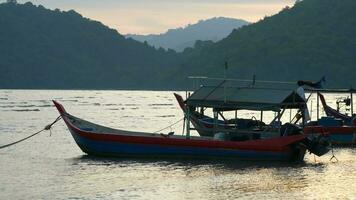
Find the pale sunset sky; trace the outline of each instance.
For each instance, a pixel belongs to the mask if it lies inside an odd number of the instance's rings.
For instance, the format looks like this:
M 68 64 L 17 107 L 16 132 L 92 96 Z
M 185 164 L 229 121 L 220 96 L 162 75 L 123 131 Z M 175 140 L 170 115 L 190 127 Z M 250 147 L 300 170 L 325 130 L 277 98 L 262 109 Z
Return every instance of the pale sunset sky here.
M 172 28 L 183 27 L 188 24 L 192 24 L 202 19 L 206 19 L 220 16 L 246 20 L 251 22 L 255 22 L 264 17 L 272 15 L 278 12 L 284 7 L 293 5 L 296 0 L 32 0 L 31 2 L 36 5 L 40 4 L 47 8 L 53 9 L 58 8 L 62 10 L 67 10 L 74 9 L 85 17 L 99 21 L 108 26 L 117 30 L 122 34 L 132 33 L 141 34 L 162 33 Z M 19 3 L 27 2 L 29 0 L 18 0 Z

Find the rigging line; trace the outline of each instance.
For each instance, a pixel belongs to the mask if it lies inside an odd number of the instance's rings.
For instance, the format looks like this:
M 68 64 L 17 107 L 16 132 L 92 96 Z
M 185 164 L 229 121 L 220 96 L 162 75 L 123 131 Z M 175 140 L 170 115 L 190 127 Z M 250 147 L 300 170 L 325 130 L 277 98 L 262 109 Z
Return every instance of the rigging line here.
M 212 78 L 201 76 L 190 76 L 187 78 L 191 79 L 195 79 L 210 80 L 225 80 L 229 81 L 244 82 L 251 82 L 254 80 L 248 79 L 236 79 L 230 78 L 226 79 L 224 78 L 210 77 Z M 262 80 L 256 80 L 256 83 L 268 83 L 285 84 L 296 84 L 296 80 L 295 82 L 287 81 L 278 81 Z
M 182 136 L 183 136 L 185 131 L 186 117 L 183 117 L 183 125 Z
M 332 160 L 335 159 L 337 163 L 339 161 L 336 157 L 334 153 L 333 143 L 331 146 L 332 158 L 331 156 L 330 161 L 334 161 Z
M 224 80 L 214 88 L 212 88 L 214 89 L 207 94 L 209 95 L 207 95 L 203 98 L 203 102 L 206 101 L 207 98 L 214 92 L 215 92 L 216 89 L 223 85 L 226 81 L 227 80 Z
M 50 124 L 49 124 L 44 128 L 41 130 L 31 135 L 17 141 L 1 146 L 0 145 L 0 149 L 1 149 L 12 146 L 19 143 L 31 138 L 46 130 L 51 130 L 51 127 L 62 118 L 61 117 L 60 115 L 58 118 L 57 116 L 57 119 Z
M 185 118 L 183 118 L 174 123 L 164 128 L 154 132 L 155 133 L 157 133 L 161 131 L 169 128 L 175 125 L 183 120 Z
M 301 110 L 299 109 L 296 114 L 291 121 L 295 121 L 293 120 L 296 119 L 297 115 L 301 113 Z M 306 98 L 305 102 L 308 102 L 313 93 L 310 93 L 308 97 L 309 98 Z M 297 119 L 299 120 L 294 123 L 295 124 L 301 119 Z

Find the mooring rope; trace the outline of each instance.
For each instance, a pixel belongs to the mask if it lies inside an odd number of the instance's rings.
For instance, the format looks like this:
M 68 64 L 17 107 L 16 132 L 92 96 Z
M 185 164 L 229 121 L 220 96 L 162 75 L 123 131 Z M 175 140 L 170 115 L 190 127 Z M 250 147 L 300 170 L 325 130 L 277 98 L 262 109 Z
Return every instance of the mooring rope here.
M 332 144 L 331 147 L 332 157 L 330 159 L 331 162 L 334 158 L 335 159 L 337 163 L 339 161 L 336 157 L 334 153 L 334 149 Z
M 0 149 L 1 149 L 12 146 L 13 145 L 17 144 L 37 135 L 42 132 L 46 130 L 51 130 L 52 126 L 61 119 L 61 116 L 60 116 L 55 119 L 57 120 L 55 120 L 50 124 L 49 124 L 46 126 L 41 130 L 31 135 L 17 141 L 1 146 L 0 145 Z
M 170 128 L 183 120 L 185 118 L 183 118 L 174 123 L 166 127 L 154 132 L 155 133 L 157 133 L 166 129 Z

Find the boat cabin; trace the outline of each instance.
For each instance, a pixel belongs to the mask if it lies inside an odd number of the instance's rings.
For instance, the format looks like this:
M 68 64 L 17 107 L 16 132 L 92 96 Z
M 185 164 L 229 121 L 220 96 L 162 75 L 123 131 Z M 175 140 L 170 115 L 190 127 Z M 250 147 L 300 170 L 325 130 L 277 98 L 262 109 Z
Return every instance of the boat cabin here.
M 216 86 L 200 86 L 193 94 L 188 96 L 184 102 L 180 103 L 186 117 L 186 136 L 189 137 L 191 130 L 196 130 L 202 136 L 222 138 L 229 138 L 229 140 L 244 140 L 282 136 L 288 134 L 299 134 L 302 130 L 295 124 L 301 119 L 304 125 L 304 112 L 298 112 L 307 108 L 306 101 L 303 94 L 299 94 L 297 85 L 280 86 L 276 87 L 275 84 L 263 84 L 255 82 L 243 85 L 234 86 L 226 84 L 226 79 L 223 83 Z M 294 123 L 281 124 L 281 118 L 285 111 L 295 109 L 297 114 L 294 119 Z M 240 116 L 240 110 L 260 111 L 260 116 L 249 119 Z M 263 119 L 264 112 L 275 112 L 275 117 L 270 123 L 265 123 Z M 206 115 L 208 109 L 211 109 L 213 116 L 211 117 Z M 191 123 L 194 127 L 189 127 Z

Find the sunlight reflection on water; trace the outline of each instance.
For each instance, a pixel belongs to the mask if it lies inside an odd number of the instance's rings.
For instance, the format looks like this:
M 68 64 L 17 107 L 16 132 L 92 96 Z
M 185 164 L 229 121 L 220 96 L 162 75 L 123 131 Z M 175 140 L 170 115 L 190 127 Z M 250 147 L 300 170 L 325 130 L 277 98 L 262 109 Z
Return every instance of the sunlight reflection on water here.
M 356 150 L 351 148 L 339 148 L 334 150 L 340 162 L 334 163 L 330 162 L 330 154 L 320 158 L 318 156 L 315 163 L 313 155 L 306 155 L 305 163 L 297 164 L 239 161 L 195 160 L 168 160 L 132 159 L 106 159 L 87 156 L 77 147 L 63 122 L 54 125 L 52 137 L 48 133 L 44 133 L 26 142 L 0 151 L 0 175 L 1 179 L 0 188 L 0 199 L 155 199 L 159 198 L 170 199 L 233 199 L 239 198 L 252 199 L 269 199 L 273 198 L 286 199 L 328 199 L 343 198 L 356 199 L 356 193 L 354 189 L 356 181 Z M 55 99 L 63 103 L 69 113 L 85 119 L 115 128 L 152 132 L 160 129 L 181 119 L 183 115 L 171 92 L 139 91 L 69 91 L 47 90 L 0 90 L 0 144 L 5 144 L 23 137 L 42 129 L 45 125 L 54 120 L 58 115 L 50 100 Z M 327 95 L 327 101 L 333 106 L 338 95 L 334 96 Z M 178 135 L 182 129 L 182 123 L 172 128 Z M 251 117 L 259 113 L 245 111 L 243 117 Z M 266 120 L 273 118 L 273 113 L 264 115 Z

